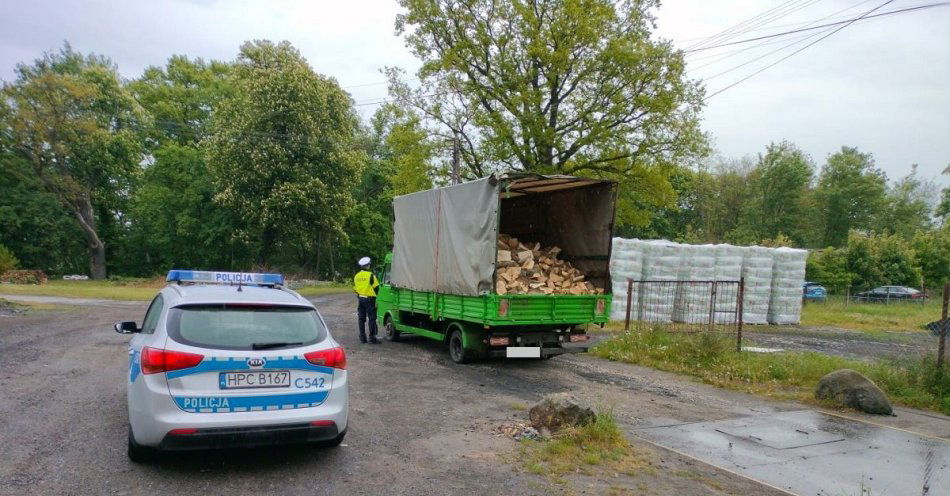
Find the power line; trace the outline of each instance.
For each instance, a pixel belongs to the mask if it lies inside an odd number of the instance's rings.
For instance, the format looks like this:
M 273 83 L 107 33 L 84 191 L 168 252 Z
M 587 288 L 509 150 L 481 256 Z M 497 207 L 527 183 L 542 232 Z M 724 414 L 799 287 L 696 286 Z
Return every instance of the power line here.
M 795 9 L 803 7 L 800 2 L 814 0 L 789 0 L 779 5 L 731 27 L 705 39 L 705 40 L 688 48 L 696 48 L 740 35 L 766 23 L 774 21 L 774 20 L 790 13 L 795 10 L 790 11 L 787 9 Z
M 703 101 L 707 101 L 711 98 L 743 82 L 789 58 L 822 41 L 854 23 L 864 18 L 873 12 L 891 3 L 896 0 L 888 0 L 876 7 L 867 11 L 859 17 L 854 19 L 847 23 L 831 31 L 814 41 L 798 49 L 791 53 L 743 78 L 724 87 L 705 97 Z
M 808 27 L 767 35 L 699 48 L 684 50 L 684 53 L 691 53 L 756 41 L 782 36 L 844 24 L 849 25 L 857 21 L 873 19 L 879 17 L 932 8 L 950 5 L 950 2 L 939 2 L 928 4 L 905 8 L 866 16 L 864 15 L 836 22 L 828 23 L 816 26 Z
M 791 27 L 796 27 L 809 24 L 813 21 L 801 21 L 797 22 L 794 22 L 774 25 L 750 30 L 745 32 L 751 32 L 764 31 L 778 28 Z M 671 40 L 675 43 L 684 43 L 707 39 L 707 37 L 697 37 L 693 38 L 689 38 L 676 40 Z M 852 6 L 841 10 L 840 12 L 854 8 L 856 6 Z M 860 3 L 866 3 L 871 0 L 866 0 Z
M 740 53 L 783 41 L 781 40 L 765 40 L 750 46 L 733 50 L 724 54 L 722 53 L 692 57 L 691 61 L 700 60 L 713 57 L 719 57 L 715 60 L 698 66 L 691 67 L 690 70 L 695 70 L 712 65 L 721 61 L 735 56 Z M 836 11 L 821 18 L 805 22 L 805 26 L 810 26 L 833 17 L 843 12 L 853 9 L 872 0 L 862 0 L 857 3 L 843 9 Z M 810 35 L 798 37 L 798 39 L 807 39 Z M 687 54 L 686 57 L 690 57 L 695 54 Z

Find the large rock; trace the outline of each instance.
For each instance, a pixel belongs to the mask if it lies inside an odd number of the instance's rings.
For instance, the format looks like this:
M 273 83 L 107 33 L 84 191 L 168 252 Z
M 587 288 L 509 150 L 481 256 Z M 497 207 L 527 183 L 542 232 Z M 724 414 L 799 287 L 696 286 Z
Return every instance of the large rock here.
M 891 415 L 893 411 L 891 405 L 883 391 L 870 380 L 861 374 L 851 369 L 840 369 L 826 375 L 819 380 L 814 397 L 820 400 L 832 400 L 866 413 L 887 415 Z
M 529 418 L 532 425 L 543 432 L 544 430 L 555 432 L 564 426 L 578 426 L 592 422 L 595 417 L 593 410 L 580 404 L 569 393 L 558 393 L 545 396 L 542 400 L 531 408 L 529 412 Z

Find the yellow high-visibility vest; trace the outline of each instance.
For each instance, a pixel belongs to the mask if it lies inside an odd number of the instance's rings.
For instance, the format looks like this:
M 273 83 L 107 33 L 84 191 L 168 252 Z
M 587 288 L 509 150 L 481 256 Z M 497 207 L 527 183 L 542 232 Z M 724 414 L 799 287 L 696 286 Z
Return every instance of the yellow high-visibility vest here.
M 366 297 L 376 297 L 376 289 L 379 285 L 377 278 L 369 271 L 364 270 L 357 273 L 354 277 L 354 284 L 353 289 L 359 296 Z

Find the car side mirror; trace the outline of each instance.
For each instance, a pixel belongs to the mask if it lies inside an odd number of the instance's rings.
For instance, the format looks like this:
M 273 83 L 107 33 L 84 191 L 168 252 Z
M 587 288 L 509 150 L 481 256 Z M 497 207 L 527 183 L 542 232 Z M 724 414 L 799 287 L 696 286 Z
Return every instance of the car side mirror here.
M 141 330 L 134 321 L 124 321 L 120 322 L 116 322 L 114 325 L 114 328 L 117 333 L 124 334 L 129 334 L 141 332 Z

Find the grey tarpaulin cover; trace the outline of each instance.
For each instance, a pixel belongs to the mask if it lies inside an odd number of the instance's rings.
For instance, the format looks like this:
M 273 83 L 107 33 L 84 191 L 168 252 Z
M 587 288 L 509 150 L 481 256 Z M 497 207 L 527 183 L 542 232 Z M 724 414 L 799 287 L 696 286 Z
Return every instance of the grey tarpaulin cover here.
M 391 280 L 393 285 L 414 290 L 473 296 L 490 293 L 493 287 L 494 264 L 498 226 L 499 182 L 494 176 L 465 183 L 396 197 L 393 202 L 395 216 Z

